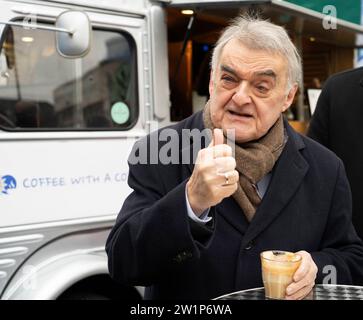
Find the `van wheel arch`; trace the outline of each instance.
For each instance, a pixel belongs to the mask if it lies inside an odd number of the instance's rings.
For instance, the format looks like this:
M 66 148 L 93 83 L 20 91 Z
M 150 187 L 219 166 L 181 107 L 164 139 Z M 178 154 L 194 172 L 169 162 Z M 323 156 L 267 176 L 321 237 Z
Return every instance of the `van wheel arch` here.
M 81 280 L 73 284 L 73 285 L 58 296 L 57 300 L 115 300 L 138 301 L 142 300 L 142 292 L 134 287 L 128 286 L 124 286 L 112 280 L 110 276 L 106 274 L 102 274 L 98 275 L 94 275 L 87 278 Z

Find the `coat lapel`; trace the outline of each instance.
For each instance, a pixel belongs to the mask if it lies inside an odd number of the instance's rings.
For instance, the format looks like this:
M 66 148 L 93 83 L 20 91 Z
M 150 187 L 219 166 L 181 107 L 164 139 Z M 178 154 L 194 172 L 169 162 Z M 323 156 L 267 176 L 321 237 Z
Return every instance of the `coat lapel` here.
M 285 147 L 274 169 L 271 181 L 267 191 L 251 222 L 243 240 L 242 245 L 246 245 L 261 233 L 278 216 L 294 194 L 302 182 L 303 179 L 308 170 L 309 166 L 305 159 L 301 155 L 299 150 L 303 149 L 305 146 L 300 136 L 292 130 L 292 129 L 285 121 L 285 127 L 289 137 Z

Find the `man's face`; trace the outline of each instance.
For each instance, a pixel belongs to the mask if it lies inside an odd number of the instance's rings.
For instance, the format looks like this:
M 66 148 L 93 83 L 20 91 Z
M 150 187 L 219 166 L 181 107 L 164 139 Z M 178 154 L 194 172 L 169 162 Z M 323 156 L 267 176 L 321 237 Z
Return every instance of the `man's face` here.
M 297 89 L 297 84 L 287 93 L 287 62 L 282 56 L 264 51 L 248 49 L 239 41 L 233 38 L 224 47 L 216 70 L 212 70 L 209 88 L 210 92 L 210 102 L 211 118 L 215 127 L 222 128 L 225 133 L 227 129 L 235 129 L 236 142 L 242 143 L 258 139 L 266 134 L 279 117 L 291 104 Z

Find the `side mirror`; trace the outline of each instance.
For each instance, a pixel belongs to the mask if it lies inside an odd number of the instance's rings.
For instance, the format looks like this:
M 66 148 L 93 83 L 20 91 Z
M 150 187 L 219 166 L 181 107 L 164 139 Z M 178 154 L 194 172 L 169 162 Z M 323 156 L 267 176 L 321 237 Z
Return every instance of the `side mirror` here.
M 66 11 L 62 13 L 57 17 L 55 25 L 57 29 L 69 30 L 67 31 L 56 31 L 56 44 L 57 50 L 59 54 L 67 58 L 77 58 L 82 57 L 87 54 L 90 49 L 91 45 L 91 25 L 88 17 L 86 13 L 81 11 L 74 11 Z

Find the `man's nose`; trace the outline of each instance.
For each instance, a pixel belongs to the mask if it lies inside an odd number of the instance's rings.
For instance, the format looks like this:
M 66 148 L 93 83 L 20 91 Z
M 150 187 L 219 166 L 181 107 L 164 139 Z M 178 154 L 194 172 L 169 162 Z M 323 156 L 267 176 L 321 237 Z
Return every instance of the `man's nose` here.
M 250 87 L 248 82 L 246 81 L 241 81 L 241 82 L 237 88 L 233 96 L 232 95 L 232 100 L 238 105 L 242 105 L 247 104 L 252 102 L 252 100 L 250 94 Z

